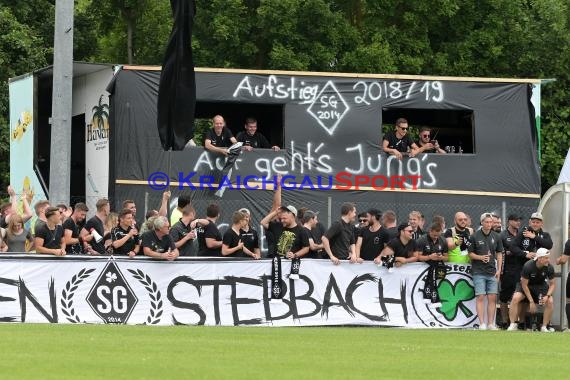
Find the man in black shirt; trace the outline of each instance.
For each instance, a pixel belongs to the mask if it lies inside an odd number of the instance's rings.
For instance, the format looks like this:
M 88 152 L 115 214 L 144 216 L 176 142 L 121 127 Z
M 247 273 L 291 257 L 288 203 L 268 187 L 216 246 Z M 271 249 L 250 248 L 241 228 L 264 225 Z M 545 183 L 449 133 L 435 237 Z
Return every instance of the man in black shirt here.
M 252 117 L 248 117 L 245 122 L 245 131 L 239 132 L 237 136 L 237 141 L 243 143 L 242 149 L 246 151 L 252 151 L 254 148 L 259 149 L 272 149 L 275 151 L 279 151 L 280 149 L 277 145 L 271 146 L 267 139 L 262 134 L 257 132 L 257 120 Z
M 508 216 L 507 228 L 500 233 L 500 237 L 502 241 L 504 250 L 503 261 L 503 272 L 500 281 L 500 291 L 499 295 L 500 305 L 501 319 L 505 327 L 508 326 L 508 304 L 512 298 L 517 284 L 520 280 L 520 275 L 523 263 L 519 257 L 512 255 L 511 250 L 511 246 L 519 231 L 521 222 L 521 218 L 517 214 L 512 214 Z
M 341 259 L 344 260 L 348 259 L 352 262 L 362 262 L 362 259 L 358 258 L 355 251 L 355 236 L 354 236 L 352 224 L 355 220 L 357 214 L 355 204 L 347 202 L 341 206 L 341 216 L 340 220 L 334 222 L 327 231 L 322 239 L 325 252 L 326 252 L 331 260 L 335 265 L 339 264 Z
M 112 244 L 113 250 L 113 254 L 118 255 L 125 255 L 130 257 L 134 257 L 139 253 L 140 247 L 140 243 L 137 229 L 133 226 L 135 223 L 133 211 L 129 208 L 124 208 L 118 215 L 119 222 L 118 226 L 112 228 L 111 233 Z
M 246 219 L 246 222 L 243 228 L 240 229 L 240 238 L 244 244 L 244 251 L 247 250 L 253 253 L 252 257 L 255 259 L 261 259 L 261 253 L 259 245 L 259 237 L 256 229 L 250 224 L 251 218 L 250 211 L 246 208 L 242 208 L 238 210 L 238 211 L 244 214 Z
M 283 206 L 273 210 L 261 220 L 261 225 L 272 233 L 276 241 L 274 253 L 289 259 L 299 258 L 305 256 L 309 251 L 309 243 L 308 236 L 303 227 L 298 224 L 296 219 L 297 213 L 297 209 L 291 205 Z M 274 220 L 278 215 L 279 221 Z
M 421 127 L 419 134 L 419 140 L 415 143 L 419 148 L 417 153 L 435 153 L 446 154 L 446 151 L 440 147 L 438 141 L 432 139 L 431 130 L 429 127 Z
M 553 243 L 550 234 L 542 230 L 543 224 L 543 218 L 542 214 L 536 212 L 531 215 L 528 226 L 526 226 L 518 233 L 511 246 L 511 254 L 520 258 L 524 262 L 535 257 L 535 253 L 540 248 L 545 248 L 548 250 L 552 249 Z
M 222 236 L 216 225 L 216 222 L 220 215 L 220 207 L 216 204 L 210 204 L 206 210 L 206 219 L 210 222 L 205 225 L 199 224 L 197 230 L 199 249 L 198 256 L 207 257 L 221 257 Z
M 230 130 L 225 126 L 225 122 L 223 117 L 219 115 L 215 115 L 213 119 L 213 127 L 208 130 L 205 140 L 205 148 L 210 151 L 215 153 L 219 153 L 227 156 L 229 152 L 228 153 L 228 148 L 238 141 L 233 136 Z
M 548 327 L 554 307 L 553 297 L 552 296 L 555 290 L 556 283 L 554 279 L 554 267 L 549 263 L 550 251 L 545 248 L 539 248 L 535 254 L 534 260 L 530 260 L 525 263 L 522 270 L 520 283 L 518 283 L 511 302 L 510 315 L 511 323 L 508 329 L 510 331 L 518 330 L 518 326 L 514 322 L 517 317 L 519 303 L 525 300 L 529 301 L 529 310 L 531 314 L 536 314 L 536 304 L 544 305 L 544 311 L 541 332 L 550 332 L 555 331 Z
M 380 224 L 381 212 L 376 209 L 370 209 L 366 214 L 368 227 L 363 227 L 360 232 L 360 236 L 357 237 L 355 249 L 357 257 L 358 257 L 364 260 L 373 261 L 383 249 L 386 242 L 383 239 L 382 228 Z
M 382 263 L 382 258 L 393 256 L 394 258 L 394 266 L 399 267 L 408 263 L 416 262 L 418 259 L 418 249 L 415 240 L 412 238 L 413 234 L 413 228 L 407 223 L 403 223 L 398 226 L 399 236 L 389 241 L 380 254 L 373 261 L 378 265 Z
M 409 127 L 407 120 L 403 118 L 399 118 L 396 122 L 396 131 L 390 131 L 384 136 L 382 144 L 383 151 L 400 159 L 403 157 L 402 153 L 409 153 L 410 158 L 418 153 L 418 147 L 411 139 L 407 133 Z
M 142 237 L 142 247 L 144 255 L 151 257 L 171 261 L 176 259 L 179 255 L 178 249 L 176 247 L 169 234 L 169 224 L 168 219 L 164 216 L 158 216 L 153 222 L 153 230 L 145 232 Z
M 75 206 L 72 215 L 64 221 L 63 225 L 64 233 L 64 237 L 66 245 L 66 254 L 81 254 L 85 253 L 83 249 L 83 242 L 81 237 L 79 236 L 81 227 L 85 220 L 88 209 L 87 204 L 79 202 Z
M 105 248 L 103 240 L 103 236 L 105 235 L 104 226 L 106 219 L 110 212 L 110 208 L 109 201 L 104 198 L 98 200 L 96 204 L 96 215 L 89 219 L 80 233 L 80 235 L 84 243 L 84 250 L 90 254 L 105 254 Z
M 182 210 L 182 217 L 170 228 L 170 235 L 179 251 L 180 256 L 196 256 L 198 251 L 194 243 L 197 236 L 196 228 L 197 224 L 204 226 L 210 223 L 208 219 L 195 219 L 195 210 L 193 206 L 188 203 Z
M 38 228 L 36 231 L 34 242 L 36 252 L 42 254 L 51 254 L 57 256 L 63 256 L 66 254 L 65 245 L 65 241 L 63 238 L 63 229 L 61 225 L 59 225 L 60 219 L 60 213 L 58 207 L 50 207 L 45 210 L 46 223 Z

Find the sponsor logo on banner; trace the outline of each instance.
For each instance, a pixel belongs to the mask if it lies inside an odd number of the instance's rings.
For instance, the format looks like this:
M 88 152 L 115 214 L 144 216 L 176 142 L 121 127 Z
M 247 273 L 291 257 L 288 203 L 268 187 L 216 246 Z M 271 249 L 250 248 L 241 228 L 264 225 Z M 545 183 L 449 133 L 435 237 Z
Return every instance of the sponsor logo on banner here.
M 136 295 L 114 261 L 109 261 L 95 282 L 88 295 L 86 301 L 96 314 L 106 323 L 126 323 L 135 307 L 138 302 Z
M 427 269 L 417 278 L 412 289 L 412 306 L 417 316 L 424 325 L 428 327 L 467 327 L 472 326 L 477 317 L 473 310 L 475 310 L 475 295 L 474 288 L 472 284 L 471 269 L 469 265 L 448 264 L 446 277 L 438 283 L 437 290 L 442 304 L 436 307 L 429 303 L 425 303 L 422 294 Z

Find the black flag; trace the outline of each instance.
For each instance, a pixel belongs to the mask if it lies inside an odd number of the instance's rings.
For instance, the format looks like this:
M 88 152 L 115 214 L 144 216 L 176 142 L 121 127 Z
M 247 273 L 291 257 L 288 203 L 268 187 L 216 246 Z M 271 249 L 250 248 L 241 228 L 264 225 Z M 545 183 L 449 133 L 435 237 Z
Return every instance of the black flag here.
M 194 67 L 191 44 L 193 21 L 196 10 L 195 0 L 171 0 L 171 5 L 174 21 L 162 67 L 159 87 L 157 113 L 158 111 L 158 131 L 164 150 L 182 150 L 194 134 L 194 117 L 196 97 L 196 88 Z

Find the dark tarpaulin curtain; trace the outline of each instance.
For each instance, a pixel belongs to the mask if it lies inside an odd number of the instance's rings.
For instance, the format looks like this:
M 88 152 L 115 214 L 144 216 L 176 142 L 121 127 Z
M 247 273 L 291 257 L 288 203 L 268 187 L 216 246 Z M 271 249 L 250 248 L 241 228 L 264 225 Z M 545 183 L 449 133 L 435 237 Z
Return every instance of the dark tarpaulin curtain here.
M 157 113 L 159 135 L 164 150 L 182 150 L 194 134 L 194 117 L 196 97 L 196 85 L 191 43 L 193 20 L 196 10 L 195 0 L 171 0 L 174 22 L 163 63 L 159 86 Z

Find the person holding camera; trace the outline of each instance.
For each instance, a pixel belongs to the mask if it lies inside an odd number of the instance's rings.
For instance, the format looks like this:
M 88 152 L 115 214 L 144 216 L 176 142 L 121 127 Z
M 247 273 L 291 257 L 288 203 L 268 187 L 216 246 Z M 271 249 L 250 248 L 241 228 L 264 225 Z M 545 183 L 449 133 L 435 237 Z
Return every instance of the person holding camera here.
M 441 148 L 437 140 L 432 139 L 432 135 L 430 127 L 421 127 L 419 134 L 419 140 L 415 142 L 419 149 L 418 149 L 417 153 L 433 153 L 446 154 L 447 152 Z

